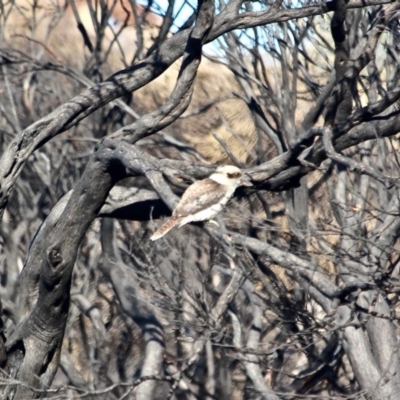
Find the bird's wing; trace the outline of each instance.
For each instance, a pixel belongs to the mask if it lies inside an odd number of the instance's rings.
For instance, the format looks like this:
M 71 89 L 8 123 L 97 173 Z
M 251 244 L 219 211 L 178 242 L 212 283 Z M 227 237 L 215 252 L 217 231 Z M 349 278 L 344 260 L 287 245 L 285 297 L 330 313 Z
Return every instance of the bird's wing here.
M 228 194 L 225 186 L 218 183 L 211 179 L 206 178 L 206 179 L 193 183 L 184 193 L 173 214 L 176 218 L 189 216 L 208 208 L 222 200 Z

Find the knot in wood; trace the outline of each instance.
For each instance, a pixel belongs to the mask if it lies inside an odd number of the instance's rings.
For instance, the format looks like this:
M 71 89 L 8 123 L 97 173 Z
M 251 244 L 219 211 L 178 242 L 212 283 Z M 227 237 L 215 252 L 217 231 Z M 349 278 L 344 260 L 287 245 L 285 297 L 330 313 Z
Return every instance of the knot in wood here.
M 56 268 L 61 264 L 62 260 L 62 256 L 60 250 L 57 248 L 55 248 L 51 250 L 49 254 L 49 260 L 53 268 Z

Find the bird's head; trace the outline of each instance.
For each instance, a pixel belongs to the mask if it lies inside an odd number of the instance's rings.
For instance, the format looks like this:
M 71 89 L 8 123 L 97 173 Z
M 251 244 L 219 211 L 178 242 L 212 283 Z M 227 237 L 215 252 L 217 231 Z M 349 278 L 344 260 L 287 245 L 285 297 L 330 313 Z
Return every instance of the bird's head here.
M 229 165 L 219 166 L 209 178 L 223 185 L 234 186 L 234 187 L 245 186 L 249 187 L 253 186 L 248 175 L 244 174 L 238 167 Z

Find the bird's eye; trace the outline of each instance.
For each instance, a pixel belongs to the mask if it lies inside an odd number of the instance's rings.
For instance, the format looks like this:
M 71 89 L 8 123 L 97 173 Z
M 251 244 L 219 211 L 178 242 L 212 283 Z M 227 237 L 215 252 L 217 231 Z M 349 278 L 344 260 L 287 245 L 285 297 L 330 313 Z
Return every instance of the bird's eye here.
M 233 173 L 229 173 L 227 174 L 228 178 L 233 179 L 241 177 L 241 173 L 240 172 L 237 172 Z

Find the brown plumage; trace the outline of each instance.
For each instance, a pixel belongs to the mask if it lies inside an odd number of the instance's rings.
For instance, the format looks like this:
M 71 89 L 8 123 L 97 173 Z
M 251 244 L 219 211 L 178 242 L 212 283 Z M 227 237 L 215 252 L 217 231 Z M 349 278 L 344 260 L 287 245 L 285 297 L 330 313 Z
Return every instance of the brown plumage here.
M 221 166 L 208 178 L 194 183 L 186 190 L 169 220 L 151 236 L 150 240 L 154 241 L 160 238 L 176 226 L 179 228 L 191 222 L 198 221 L 203 221 L 211 219 L 222 210 L 234 193 L 236 188 L 241 185 L 248 186 L 252 186 L 249 180 L 236 166 Z
M 154 241 L 162 237 L 182 221 L 182 217 L 173 217 L 170 219 L 165 223 L 151 236 L 150 240 Z

